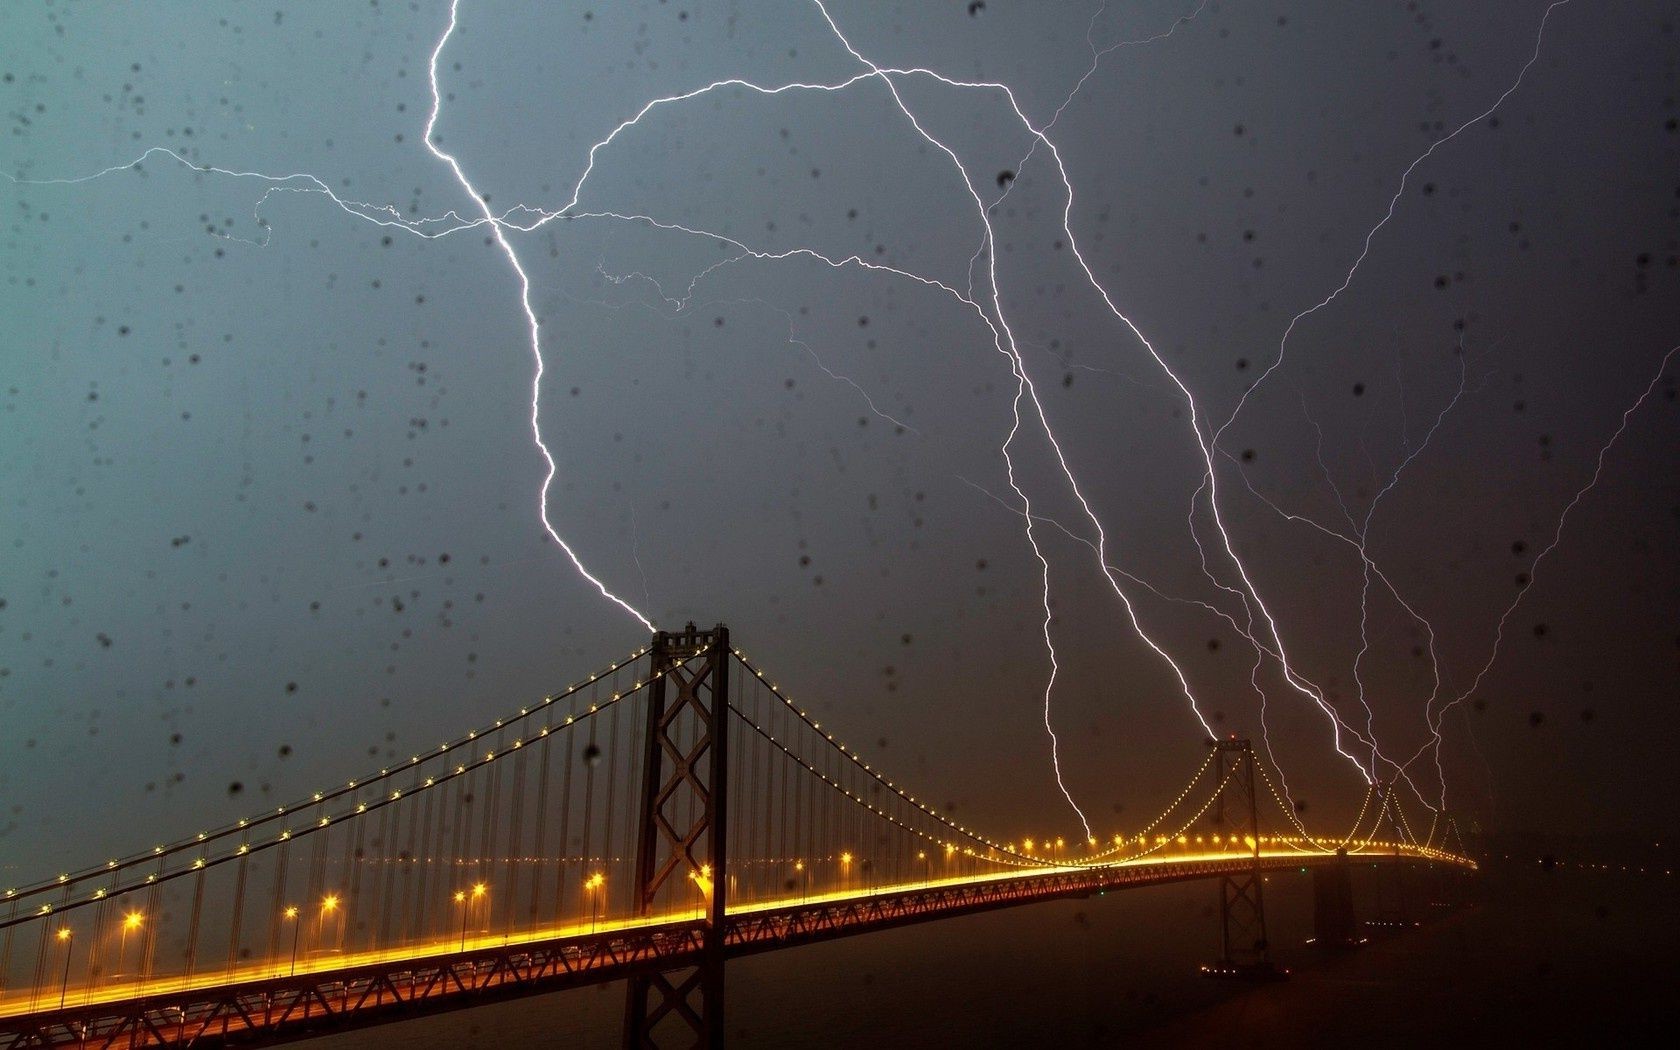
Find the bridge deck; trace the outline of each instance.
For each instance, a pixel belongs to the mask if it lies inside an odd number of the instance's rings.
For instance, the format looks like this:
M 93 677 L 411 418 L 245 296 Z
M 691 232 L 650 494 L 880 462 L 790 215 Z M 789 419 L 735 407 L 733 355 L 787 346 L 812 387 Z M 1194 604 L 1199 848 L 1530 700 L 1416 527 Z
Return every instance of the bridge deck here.
M 60 1010 L 58 988 L 18 994 L 13 1002 L 0 1001 L 0 1050 L 39 1046 L 200 1046 L 285 1041 L 325 1028 L 343 1029 L 568 987 L 616 980 L 649 968 L 669 968 L 699 958 L 705 922 L 697 909 L 633 920 L 570 923 L 504 935 L 466 936 L 393 949 L 300 960 L 294 973 L 285 961 L 94 988 L 70 989 Z M 1240 872 L 1254 862 L 1246 853 L 1176 853 L 1099 866 L 1066 866 L 911 882 L 771 900 L 731 908 L 725 938 L 729 954 L 742 955 L 968 913 L 1041 901 Z M 1259 863 L 1265 871 L 1335 862 L 1335 855 L 1292 849 L 1263 850 Z M 1469 867 L 1460 857 L 1410 848 L 1349 854 L 1363 861 L 1433 862 Z

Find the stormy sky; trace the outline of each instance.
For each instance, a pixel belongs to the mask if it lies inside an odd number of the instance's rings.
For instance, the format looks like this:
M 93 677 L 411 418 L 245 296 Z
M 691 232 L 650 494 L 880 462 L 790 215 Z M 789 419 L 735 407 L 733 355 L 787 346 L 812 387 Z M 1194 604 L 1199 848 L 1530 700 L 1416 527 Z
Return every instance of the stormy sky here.
M 1405 760 L 1431 740 L 1424 712 L 1471 689 L 1511 603 L 1498 656 L 1474 693 L 1442 719 L 1446 803 L 1494 829 L 1671 828 L 1668 726 L 1680 688 L 1680 367 L 1658 368 L 1680 337 L 1680 92 L 1675 12 L 1660 2 L 1568 2 L 1523 0 L 1482 3 L 827 3 L 834 21 L 868 62 L 1009 85 L 1026 117 L 1054 141 L 1074 195 L 1056 165 L 998 90 L 895 77 L 902 102 L 961 165 L 917 132 L 881 79 L 767 95 L 729 86 L 656 108 L 589 154 L 649 101 L 726 80 L 834 85 L 865 72 L 812 3 L 463 3 L 436 70 L 442 98 L 432 145 L 456 157 L 493 212 L 577 203 L 578 217 L 505 233 L 530 279 L 545 368 L 535 413 L 556 466 L 548 517 L 592 574 L 662 627 L 727 621 L 737 644 L 879 767 L 996 835 L 1080 832 L 1055 783 L 1045 725 L 1044 584 L 1000 447 L 1021 418 L 1009 451 L 1048 567 L 1058 674 L 1050 706 L 1067 787 L 1100 833 L 1136 831 L 1196 768 L 1206 736 L 1168 663 L 1142 641 L 1089 546 L 1098 536 L 1142 627 L 1182 669 L 1209 724 L 1269 743 L 1309 821 L 1345 830 L 1365 787 L 1324 714 L 1211 605 L 1272 646 L 1269 613 L 1296 672 L 1362 732 L 1368 716 L 1384 752 Z M 554 689 L 645 642 L 647 632 L 575 571 L 538 518 L 545 463 L 531 433 L 534 360 L 517 276 L 486 226 L 458 227 L 481 208 L 425 143 L 431 56 L 451 17 L 445 2 L 349 4 L 15 4 L 1 13 L 0 583 L 0 867 L 26 878 L 260 810 L 416 752 Z M 1006 325 L 1090 515 L 1075 495 L 993 329 Z M 1219 516 L 1249 582 L 1223 548 L 1190 411 L 1206 439 L 1252 390 L 1216 447 Z M 1442 786 L 1427 756 L 1408 770 L 1433 804 Z

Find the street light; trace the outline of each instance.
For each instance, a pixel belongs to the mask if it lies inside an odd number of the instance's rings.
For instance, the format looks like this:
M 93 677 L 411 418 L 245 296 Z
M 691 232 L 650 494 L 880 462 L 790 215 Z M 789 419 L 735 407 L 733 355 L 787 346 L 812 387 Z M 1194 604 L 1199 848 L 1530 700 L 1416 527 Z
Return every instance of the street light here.
M 299 909 L 295 906 L 287 906 L 283 912 L 283 917 L 293 923 L 294 933 L 292 941 L 289 976 L 295 976 L 295 971 L 301 925 L 299 921 Z
M 72 953 L 72 932 L 70 928 L 66 927 L 58 930 L 56 934 L 57 940 L 65 946 L 65 958 L 61 983 L 60 1011 L 64 1009 L 67 993 L 67 985 Z
M 600 890 L 605 880 L 604 874 L 600 872 L 595 872 L 586 880 L 585 885 L 586 890 L 590 891 L 591 909 L 591 933 L 596 932 L 600 899 Z
M 453 897 L 455 903 L 462 906 L 462 921 L 460 943 L 460 949 L 464 951 L 471 904 L 482 898 L 487 892 L 487 885 L 481 881 L 472 887 L 470 897 L 467 891 L 456 891 Z
M 120 974 L 126 957 L 126 941 L 130 932 L 137 930 L 143 925 L 144 915 L 138 911 L 132 911 L 124 914 L 121 925 L 121 935 L 119 941 L 119 957 L 117 969 Z
M 485 882 L 474 883 L 471 892 L 469 904 L 475 904 L 486 895 L 488 888 Z
M 804 862 L 801 860 L 796 862 L 795 871 L 801 873 L 802 879 L 802 903 L 808 903 L 809 873 Z
M 325 924 L 329 916 L 336 912 L 341 902 L 340 898 L 337 894 L 329 893 L 322 898 L 320 909 L 320 914 L 318 924 L 318 942 L 315 950 L 320 951 L 325 940 Z
M 842 886 L 843 890 L 849 890 L 849 870 L 852 859 L 852 854 L 848 851 L 842 853 L 840 858 L 842 865 Z
M 701 865 L 699 869 L 691 869 L 689 873 L 690 880 L 694 882 L 701 897 L 701 907 L 703 912 L 709 903 L 712 895 L 714 883 L 712 876 L 712 868 L 709 862 Z

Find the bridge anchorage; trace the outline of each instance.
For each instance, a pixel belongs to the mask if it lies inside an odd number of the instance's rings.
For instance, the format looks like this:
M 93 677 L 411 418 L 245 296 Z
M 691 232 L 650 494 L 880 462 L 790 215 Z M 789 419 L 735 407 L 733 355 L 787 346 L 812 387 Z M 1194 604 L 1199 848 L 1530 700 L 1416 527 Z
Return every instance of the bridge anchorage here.
M 323 789 L 290 804 L 0 893 L 0 1050 L 271 1045 L 476 1005 L 621 980 L 627 986 L 623 1027 L 625 1046 L 721 1046 L 724 1031 L 726 961 L 752 954 L 1042 901 L 1184 881 L 1211 880 L 1220 888 L 1220 957 L 1204 969 L 1217 976 L 1272 976 L 1263 892 L 1267 873 L 1312 868 L 1325 887 L 1344 887 L 1351 863 L 1475 871 L 1452 822 L 1437 814 L 1425 836 L 1415 836 L 1394 793 L 1369 790 L 1353 828 L 1344 835 L 1313 835 L 1275 786 L 1247 740 L 1218 740 L 1167 808 L 1141 828 L 1066 851 L 1056 846 L 991 837 L 923 802 L 838 739 L 716 628 L 654 634 L 652 643 L 550 695 L 407 760 Z M 1336 905 L 1317 909 L 1319 933 L 1354 936 L 1350 890 L 1317 891 Z

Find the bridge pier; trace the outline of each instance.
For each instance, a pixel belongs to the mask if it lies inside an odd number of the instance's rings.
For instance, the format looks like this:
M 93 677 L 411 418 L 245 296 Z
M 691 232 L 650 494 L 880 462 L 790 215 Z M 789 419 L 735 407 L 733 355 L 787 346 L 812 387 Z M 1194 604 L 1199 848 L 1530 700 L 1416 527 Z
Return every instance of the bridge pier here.
M 1258 800 L 1255 789 L 1253 748 L 1247 739 L 1212 740 L 1215 751 L 1214 769 L 1215 783 L 1221 785 L 1215 798 L 1212 821 L 1227 832 L 1225 792 L 1234 788 L 1242 794 L 1246 809 L 1247 841 L 1252 851 L 1253 863 L 1247 871 L 1219 878 L 1221 949 L 1218 961 L 1201 966 L 1203 976 L 1222 978 L 1282 979 L 1288 972 L 1275 967 L 1270 960 L 1260 859 L 1260 834 L 1258 822 Z
M 724 1044 L 724 947 L 727 874 L 728 715 L 729 711 L 728 662 L 731 654 L 727 626 L 700 632 L 691 621 L 683 633 L 655 632 L 652 643 L 652 680 L 649 690 L 637 852 L 636 905 L 638 915 L 652 915 L 656 904 L 686 894 L 689 881 L 710 892 L 698 963 L 669 970 L 652 969 L 628 979 L 623 1046 L 637 1050 L 665 1045 L 721 1048 Z M 668 701 L 668 686 L 674 686 L 675 698 Z
M 1367 939 L 1360 935 L 1353 904 L 1350 864 L 1346 848 L 1337 849 L 1337 860 L 1335 864 L 1314 867 L 1312 876 L 1314 897 L 1314 935 L 1309 943 L 1321 948 L 1332 949 L 1355 948 L 1365 943 Z

